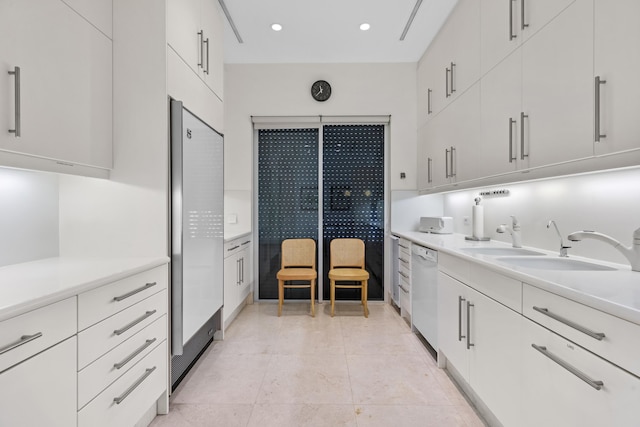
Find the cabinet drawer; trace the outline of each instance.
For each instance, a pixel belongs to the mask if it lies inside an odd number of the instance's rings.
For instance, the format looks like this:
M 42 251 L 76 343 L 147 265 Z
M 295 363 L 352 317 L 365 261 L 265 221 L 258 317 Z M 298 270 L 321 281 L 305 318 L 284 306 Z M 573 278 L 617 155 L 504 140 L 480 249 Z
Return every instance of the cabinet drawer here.
M 252 241 L 251 237 L 248 235 L 243 237 L 235 239 L 224 244 L 224 256 L 225 258 L 229 256 L 233 255 L 243 250 L 249 246 Z
M 468 277 L 467 284 L 478 291 L 519 313 L 522 313 L 522 282 L 518 280 L 505 276 L 474 263 L 468 263 L 467 271 Z
M 523 410 L 520 418 L 522 427 L 555 426 L 571 427 L 600 426 L 638 426 L 638 403 L 640 399 L 640 383 L 639 379 L 566 339 L 541 327 L 533 322 L 525 320 L 523 351 Z
M 455 256 L 450 255 L 441 251 L 438 253 L 438 269 L 452 277 L 464 283 L 468 283 L 469 274 L 468 270 L 469 268 L 469 262 Z
M 411 279 L 411 270 L 408 268 L 407 268 L 401 264 L 399 268 L 399 274 L 401 279 L 409 283 L 410 283 Z
M 153 404 L 167 388 L 167 349 L 166 341 L 157 346 L 150 354 L 140 361 L 82 409 L 78 413 L 78 427 L 88 427 L 133 426 Z
M 523 314 L 527 317 L 638 376 L 640 376 L 640 360 L 637 356 L 640 352 L 640 326 L 592 308 L 529 285 L 524 284 L 523 295 Z M 605 334 L 601 338 L 596 334 Z
M 79 295 L 78 304 L 78 330 L 82 331 L 88 327 L 112 315 L 125 309 L 157 292 L 167 288 L 168 276 L 168 266 L 164 265 L 97 288 Z
M 404 268 L 410 272 L 411 270 L 412 263 L 411 262 L 411 255 L 403 252 L 400 252 L 398 257 L 399 263 L 400 268 Z
M 82 408 L 99 393 L 116 380 L 166 339 L 167 331 L 167 316 L 162 316 L 153 323 L 107 353 L 78 373 L 78 408 Z
M 167 295 L 165 290 L 142 301 L 83 331 L 78 334 L 78 368 L 82 369 L 111 349 L 128 339 L 165 314 L 167 310 Z
M 0 323 L 0 372 L 40 352 L 73 335 L 77 332 L 77 313 L 76 296 L 65 300 L 40 308 L 4 321 Z
M 403 238 L 399 238 L 400 257 L 404 257 L 406 259 L 410 261 L 411 257 L 411 247 L 412 243 L 408 240 Z

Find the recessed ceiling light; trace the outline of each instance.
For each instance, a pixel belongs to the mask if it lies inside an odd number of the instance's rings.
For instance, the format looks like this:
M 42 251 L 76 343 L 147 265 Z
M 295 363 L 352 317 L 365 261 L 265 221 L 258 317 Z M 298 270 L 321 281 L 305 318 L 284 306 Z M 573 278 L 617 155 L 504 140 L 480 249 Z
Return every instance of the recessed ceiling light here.
M 369 30 L 370 28 L 370 24 L 366 23 L 364 23 L 360 25 L 360 30 L 365 31 Z
M 271 25 L 272 30 L 275 31 L 281 31 L 282 29 L 282 25 L 275 23 Z

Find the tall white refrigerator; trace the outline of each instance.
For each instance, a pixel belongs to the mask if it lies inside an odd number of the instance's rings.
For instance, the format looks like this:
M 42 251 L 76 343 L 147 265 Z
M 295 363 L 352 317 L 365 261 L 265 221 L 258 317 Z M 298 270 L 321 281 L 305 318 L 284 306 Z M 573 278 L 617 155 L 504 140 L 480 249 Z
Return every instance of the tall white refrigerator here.
M 223 136 L 194 115 L 178 101 L 170 99 L 171 128 L 171 331 L 172 364 L 171 381 L 174 388 L 212 340 L 215 332 L 221 326 L 220 309 L 223 304 L 223 246 L 224 242 L 223 221 Z

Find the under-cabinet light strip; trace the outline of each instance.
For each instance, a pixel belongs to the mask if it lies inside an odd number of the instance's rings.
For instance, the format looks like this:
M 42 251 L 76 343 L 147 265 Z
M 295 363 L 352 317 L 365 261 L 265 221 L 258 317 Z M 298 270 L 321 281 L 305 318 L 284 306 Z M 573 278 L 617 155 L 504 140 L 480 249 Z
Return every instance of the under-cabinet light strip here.
M 234 33 L 238 42 L 241 44 L 243 43 L 243 40 L 239 33 L 239 32 L 228 10 L 224 1 L 225 0 L 218 0 L 221 7 Z

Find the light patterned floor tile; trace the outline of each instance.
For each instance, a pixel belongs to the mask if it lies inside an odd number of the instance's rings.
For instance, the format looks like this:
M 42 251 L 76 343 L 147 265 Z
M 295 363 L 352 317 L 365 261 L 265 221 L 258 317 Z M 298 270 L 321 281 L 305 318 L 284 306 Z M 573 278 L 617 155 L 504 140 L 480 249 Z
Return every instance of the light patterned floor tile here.
M 386 427 L 391 426 L 414 427 L 465 427 L 467 426 L 462 416 L 450 407 L 430 406 L 381 405 L 370 405 L 356 406 L 358 427 Z
M 169 415 L 163 416 L 158 416 L 151 425 L 151 427 L 246 427 L 249 420 L 254 405 L 227 405 L 205 404 L 171 404 Z
M 273 404 L 263 405 L 259 404 L 254 407 L 248 427 L 282 427 L 286 426 L 307 427 L 357 427 L 355 411 L 353 405 L 327 405 L 305 404 Z

